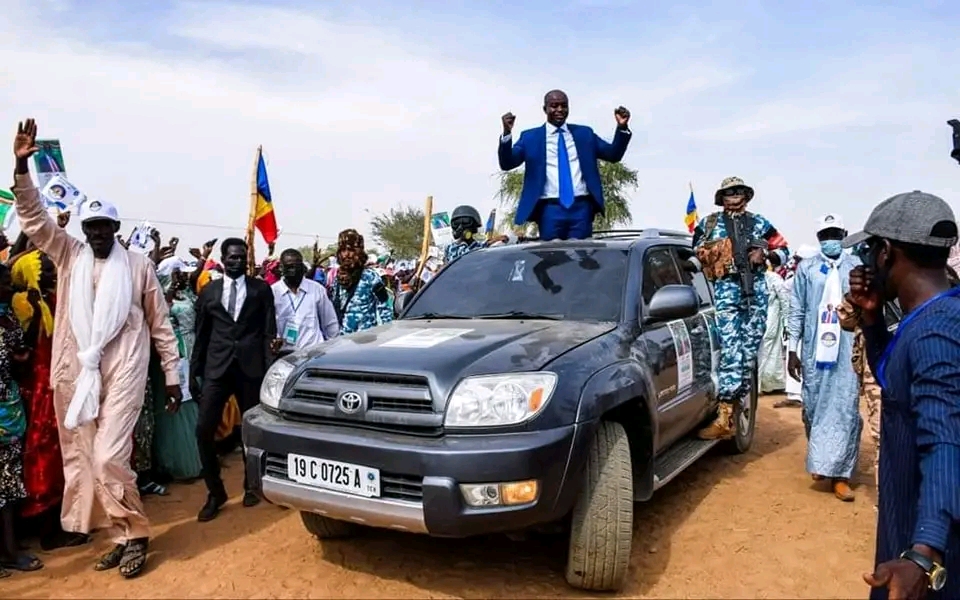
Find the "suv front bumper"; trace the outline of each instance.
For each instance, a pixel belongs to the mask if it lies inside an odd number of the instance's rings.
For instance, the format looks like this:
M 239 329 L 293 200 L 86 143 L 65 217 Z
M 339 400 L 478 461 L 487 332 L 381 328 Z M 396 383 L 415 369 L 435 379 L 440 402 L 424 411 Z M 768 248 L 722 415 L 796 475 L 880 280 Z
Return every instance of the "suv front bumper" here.
M 341 426 L 285 420 L 273 412 L 258 406 L 244 415 L 243 432 L 247 480 L 270 503 L 358 524 L 445 537 L 458 537 L 516 530 L 560 520 L 571 510 L 581 483 L 586 446 L 594 432 L 595 423 L 573 425 L 549 430 L 502 434 L 446 435 L 434 438 L 380 432 Z M 287 455 L 291 453 L 376 468 L 381 470 L 381 497 L 367 498 L 298 483 L 287 477 Z M 459 485 L 533 480 L 539 481 L 539 496 L 534 502 L 513 506 L 470 507 L 463 499 Z

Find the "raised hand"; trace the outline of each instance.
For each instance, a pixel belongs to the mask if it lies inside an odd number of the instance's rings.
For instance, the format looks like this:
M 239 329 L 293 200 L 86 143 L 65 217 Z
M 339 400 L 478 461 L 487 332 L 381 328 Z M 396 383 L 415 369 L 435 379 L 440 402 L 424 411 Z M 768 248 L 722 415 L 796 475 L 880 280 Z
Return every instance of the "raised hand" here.
M 514 114 L 509 112 L 502 116 L 503 135 L 507 135 L 511 134 L 516 118 Z
M 70 221 L 71 216 L 71 212 L 67 211 L 64 211 L 57 214 L 57 224 L 61 229 L 67 227 Z
M 14 141 L 13 147 L 15 158 L 19 161 L 24 161 L 38 151 L 39 149 L 36 145 L 37 127 L 34 119 L 28 119 L 24 122 L 18 123 L 18 129 Z
M 626 129 L 628 125 L 630 118 L 630 112 L 626 107 L 620 106 L 614 111 L 614 115 L 619 129 Z

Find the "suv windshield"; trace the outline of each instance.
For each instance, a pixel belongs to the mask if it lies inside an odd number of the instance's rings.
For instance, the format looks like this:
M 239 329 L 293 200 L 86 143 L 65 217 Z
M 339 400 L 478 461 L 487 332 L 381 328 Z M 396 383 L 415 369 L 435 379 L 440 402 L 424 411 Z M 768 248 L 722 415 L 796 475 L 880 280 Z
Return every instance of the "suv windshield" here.
M 537 314 L 546 318 L 591 321 L 615 321 L 619 319 L 628 258 L 626 249 L 597 248 L 548 249 L 514 246 L 507 248 L 478 251 L 465 255 L 442 270 L 411 305 L 404 318 L 533 318 Z

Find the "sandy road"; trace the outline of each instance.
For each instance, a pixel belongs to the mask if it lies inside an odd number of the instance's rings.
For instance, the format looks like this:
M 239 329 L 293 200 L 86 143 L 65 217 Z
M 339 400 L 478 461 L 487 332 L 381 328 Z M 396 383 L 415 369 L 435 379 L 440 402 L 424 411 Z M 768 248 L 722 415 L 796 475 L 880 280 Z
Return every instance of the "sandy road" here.
M 91 568 L 97 554 L 109 546 L 102 538 L 88 547 L 41 555 L 48 565 L 43 571 L 0 581 L 0 598 L 449 598 L 587 597 L 567 586 L 563 578 L 564 540 L 546 537 L 517 543 L 500 536 L 468 540 L 441 540 L 374 530 L 352 540 L 319 543 L 305 532 L 296 513 L 267 505 L 245 510 L 234 500 L 216 521 L 201 525 L 194 520 L 205 496 L 202 484 L 172 487 L 171 495 L 146 501 L 154 526 L 151 569 L 137 581 L 123 581 L 117 573 L 95 573 Z M 620 596 L 643 598 L 864 598 L 868 591 L 860 575 L 872 565 L 875 520 L 873 479 L 862 453 L 855 503 L 842 504 L 803 472 L 804 441 L 799 409 L 771 409 L 775 396 L 762 400 L 756 441 L 750 454 L 738 457 L 709 455 L 657 494 L 651 502 L 637 506 L 634 550 L 629 584 Z M 231 492 L 240 488 L 239 457 L 232 457 L 225 473 Z

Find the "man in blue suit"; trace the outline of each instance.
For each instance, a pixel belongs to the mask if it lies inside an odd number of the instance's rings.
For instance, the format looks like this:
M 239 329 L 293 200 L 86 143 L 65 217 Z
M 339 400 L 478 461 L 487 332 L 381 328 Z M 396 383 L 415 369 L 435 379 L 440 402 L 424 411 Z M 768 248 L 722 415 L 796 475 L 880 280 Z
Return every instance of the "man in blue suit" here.
M 503 134 L 500 139 L 498 154 L 500 167 L 506 172 L 525 164 L 523 187 L 516 212 L 515 224 L 522 225 L 529 221 L 537 223 L 541 240 L 587 239 L 592 235 L 594 215 L 604 212 L 604 201 L 597 159 L 618 163 L 625 153 L 632 135 L 628 127 L 630 112 L 622 106 L 614 111 L 617 127 L 612 144 L 608 143 L 595 134 L 590 127 L 565 123 L 570 109 L 567 95 L 558 89 L 545 94 L 543 109 L 547 120 L 545 125 L 522 132 L 516 143 L 512 144 L 512 130 L 516 117 L 510 112 L 502 116 Z

